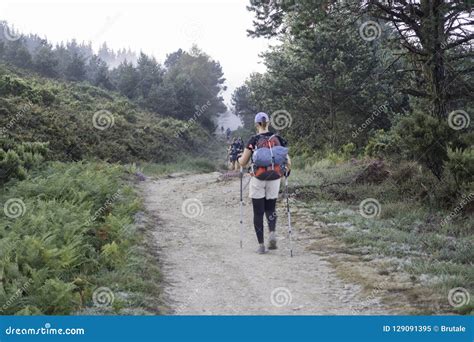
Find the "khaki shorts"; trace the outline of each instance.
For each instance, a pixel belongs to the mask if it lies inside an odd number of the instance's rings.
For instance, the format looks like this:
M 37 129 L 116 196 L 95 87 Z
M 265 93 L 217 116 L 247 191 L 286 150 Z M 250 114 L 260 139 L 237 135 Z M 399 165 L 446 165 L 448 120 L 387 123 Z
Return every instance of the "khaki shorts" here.
M 255 177 L 252 177 L 249 184 L 249 197 L 256 199 L 264 198 L 269 199 L 277 199 L 280 187 L 280 183 L 281 179 L 273 180 L 260 180 Z

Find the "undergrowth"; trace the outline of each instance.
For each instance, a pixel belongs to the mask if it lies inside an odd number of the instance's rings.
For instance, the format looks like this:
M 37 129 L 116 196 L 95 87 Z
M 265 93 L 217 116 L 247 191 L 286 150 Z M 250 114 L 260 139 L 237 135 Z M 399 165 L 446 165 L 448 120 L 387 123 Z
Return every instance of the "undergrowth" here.
M 373 160 L 354 160 L 345 162 L 328 160 L 308 161 L 295 158 L 295 167 L 290 178 L 291 195 L 302 202 L 312 211 L 315 219 L 326 223 L 328 227 L 325 232 L 342 241 L 352 250 L 370 250 L 371 254 L 397 258 L 404 261 L 404 270 L 438 292 L 443 301 L 440 305 L 451 311 L 464 314 L 473 312 L 474 304 L 472 300 L 461 307 L 448 306 L 447 295 L 450 289 L 460 287 L 466 289 L 470 294 L 474 293 L 474 274 L 472 266 L 474 237 L 472 230 L 474 219 L 472 212 L 472 191 L 455 198 L 450 191 L 451 186 L 441 183 L 415 163 L 410 162 L 378 164 L 378 171 L 383 171 L 383 180 L 375 182 L 366 181 L 372 176 L 367 171 L 372 164 Z M 374 207 L 375 215 L 363 211 L 362 202 L 368 198 L 378 201 Z
M 129 183 L 125 167 L 104 163 L 68 163 L 52 162 L 22 180 L 12 180 L 5 185 L 5 191 L 0 192 L 0 200 L 5 207 L 0 226 L 0 314 L 28 315 L 33 314 L 63 315 L 85 311 L 89 313 L 102 312 L 115 314 L 156 313 L 160 311 L 160 275 L 155 258 L 144 245 L 146 230 L 136 223 L 134 217 L 140 214 L 142 206 L 141 201 Z M 105 297 L 99 297 L 105 289 Z

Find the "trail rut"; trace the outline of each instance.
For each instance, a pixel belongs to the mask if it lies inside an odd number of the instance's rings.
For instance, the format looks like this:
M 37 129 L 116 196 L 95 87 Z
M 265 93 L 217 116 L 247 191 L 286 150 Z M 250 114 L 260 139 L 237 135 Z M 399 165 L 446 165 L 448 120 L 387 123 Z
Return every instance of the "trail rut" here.
M 158 251 L 165 282 L 165 295 L 174 314 L 218 315 L 301 314 L 340 315 L 361 314 L 390 314 L 389 310 L 383 306 L 378 298 L 363 299 L 359 286 L 345 282 L 338 278 L 330 264 L 321 257 L 306 248 L 310 243 L 298 234 L 301 223 L 294 217 L 293 259 L 289 257 L 286 213 L 281 200 L 279 205 L 277 229 L 279 249 L 263 255 L 255 254 L 257 245 L 252 220 L 252 210 L 247 188 L 245 192 L 243 250 L 239 245 L 239 178 L 219 181 L 220 173 L 188 175 L 146 181 L 141 185 L 147 210 L 155 219 L 153 234 Z

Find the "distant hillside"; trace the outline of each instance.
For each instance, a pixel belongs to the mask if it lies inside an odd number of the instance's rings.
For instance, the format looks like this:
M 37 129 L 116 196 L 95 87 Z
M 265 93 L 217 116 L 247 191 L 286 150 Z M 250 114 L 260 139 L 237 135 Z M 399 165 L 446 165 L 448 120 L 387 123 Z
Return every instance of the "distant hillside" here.
M 116 52 L 109 49 L 105 42 L 96 54 L 90 44 L 79 43 L 74 39 L 65 43 L 55 44 L 34 34 L 26 35 L 16 31 L 5 22 L 0 20 L 0 33 L 8 31 L 10 35 L 0 34 L 0 63 L 33 72 L 40 76 L 60 81 L 86 82 L 106 91 L 114 91 L 139 105 L 142 109 L 176 119 L 197 122 L 211 134 L 216 128 L 215 122 L 220 113 L 227 111 L 222 95 L 226 88 L 224 74 L 220 63 L 195 45 L 187 51 L 180 49 L 168 54 L 164 61 L 158 61 L 152 56 L 140 51 L 138 55 L 131 51 L 122 49 Z
M 52 158 L 59 160 L 77 160 L 90 158 L 116 162 L 148 161 L 159 162 L 173 161 L 183 154 L 194 153 L 204 146 L 205 141 L 209 138 L 209 134 L 197 124 L 160 116 L 142 109 L 125 97 L 115 92 L 92 86 L 88 82 L 79 83 L 62 81 L 41 77 L 31 72 L 0 64 L 0 131 L 2 148 L 7 149 L 9 142 L 48 142 Z

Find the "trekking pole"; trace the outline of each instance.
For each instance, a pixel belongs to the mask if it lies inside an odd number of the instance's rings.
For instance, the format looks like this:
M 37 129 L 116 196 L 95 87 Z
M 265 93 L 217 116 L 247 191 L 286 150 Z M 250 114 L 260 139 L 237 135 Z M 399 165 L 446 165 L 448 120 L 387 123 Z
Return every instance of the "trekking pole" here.
M 244 167 L 240 166 L 240 247 L 242 250 L 243 246 L 243 168 Z
M 292 233 L 291 220 L 291 216 L 289 204 L 288 185 L 288 176 L 289 175 L 285 174 L 285 187 L 286 201 L 288 220 L 288 229 L 289 239 L 290 257 L 294 256 L 293 255 L 292 244 Z

